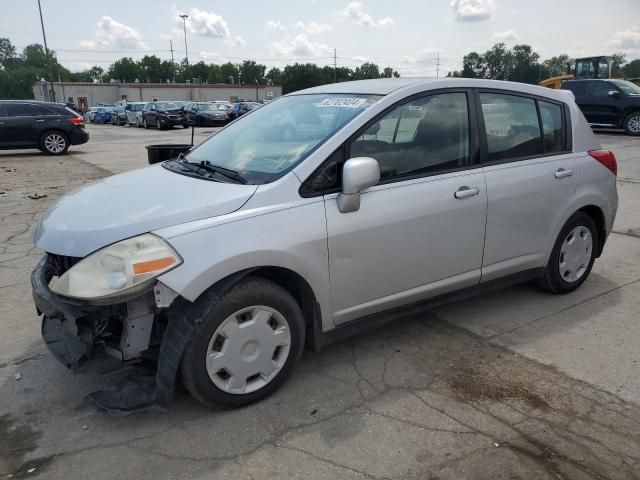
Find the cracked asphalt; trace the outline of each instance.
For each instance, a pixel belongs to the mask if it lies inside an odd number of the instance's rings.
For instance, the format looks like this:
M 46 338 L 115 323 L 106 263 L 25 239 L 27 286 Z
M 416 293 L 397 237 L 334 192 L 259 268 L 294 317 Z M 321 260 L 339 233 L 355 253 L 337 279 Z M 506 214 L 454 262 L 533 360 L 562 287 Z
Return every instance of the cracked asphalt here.
M 640 246 L 640 139 L 616 134 L 599 134 L 600 141 L 618 154 L 620 207 L 613 233 L 589 280 L 578 291 L 566 296 L 551 296 L 530 285 L 521 285 L 405 320 L 304 355 L 290 382 L 265 401 L 239 410 L 205 410 L 179 390 L 170 411 L 154 410 L 122 417 L 103 415 L 81 401 L 85 395 L 97 388 L 129 381 L 122 375 L 71 374 L 51 359 L 40 339 L 39 321 L 31 300 L 29 274 L 42 254 L 31 244 L 31 232 L 37 219 L 53 200 L 76 186 L 146 164 L 145 144 L 189 142 L 188 131 L 157 132 L 107 126 L 90 126 L 92 140 L 61 158 L 46 157 L 36 152 L 0 152 L 0 438 L 0 478 L 85 479 L 313 479 L 617 479 L 640 478 Z M 197 131 L 196 142 L 211 134 L 211 129 Z

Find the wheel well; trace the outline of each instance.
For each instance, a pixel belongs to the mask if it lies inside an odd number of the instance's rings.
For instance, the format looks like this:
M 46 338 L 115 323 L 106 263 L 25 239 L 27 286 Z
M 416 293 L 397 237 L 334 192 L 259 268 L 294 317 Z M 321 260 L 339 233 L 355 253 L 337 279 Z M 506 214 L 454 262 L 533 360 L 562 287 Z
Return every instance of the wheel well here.
M 633 113 L 640 113 L 640 109 L 636 106 L 632 106 L 626 108 L 623 113 L 623 114 L 622 122 L 623 124 L 627 117 L 628 116 Z
M 46 130 L 42 133 L 40 137 L 40 141 L 43 141 L 47 134 L 54 133 L 54 132 L 60 134 L 68 141 L 69 141 L 69 136 L 63 131 L 55 128 L 51 128 L 51 129 Z
M 599 207 L 593 205 L 589 205 L 581 208 L 577 211 L 583 212 L 590 216 L 594 221 L 596 225 L 598 238 L 597 253 L 597 258 L 601 255 L 604 245 L 606 234 L 604 215 L 602 211 Z

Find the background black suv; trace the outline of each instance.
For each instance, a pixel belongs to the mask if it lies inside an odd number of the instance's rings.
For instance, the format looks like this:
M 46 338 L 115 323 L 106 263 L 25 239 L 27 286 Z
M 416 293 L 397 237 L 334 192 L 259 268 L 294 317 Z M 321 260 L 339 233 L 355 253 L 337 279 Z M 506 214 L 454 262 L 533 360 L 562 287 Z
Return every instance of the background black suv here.
M 64 104 L 32 101 L 22 101 L 0 100 L 0 149 L 13 149 L 36 148 L 50 155 L 60 155 L 65 153 L 71 145 L 87 143 L 90 134 L 84 129 L 84 118 L 68 108 Z
M 624 128 L 627 133 L 633 135 L 640 135 L 640 86 L 628 81 L 613 79 L 596 79 L 592 80 L 570 80 L 563 83 L 561 88 L 569 90 L 573 92 L 577 104 L 584 114 L 587 120 L 592 126 L 600 128 Z

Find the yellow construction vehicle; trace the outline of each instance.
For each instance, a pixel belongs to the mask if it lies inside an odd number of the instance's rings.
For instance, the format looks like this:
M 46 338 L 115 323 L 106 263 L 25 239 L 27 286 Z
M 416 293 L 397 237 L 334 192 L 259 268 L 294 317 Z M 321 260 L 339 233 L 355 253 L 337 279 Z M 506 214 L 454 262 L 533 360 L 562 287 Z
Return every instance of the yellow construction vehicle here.
M 611 73 L 613 58 L 605 56 L 598 56 L 596 57 L 589 57 L 576 59 L 573 68 L 573 73 L 571 73 L 571 65 L 567 64 L 567 73 L 563 75 L 552 77 L 541 81 L 538 85 L 554 89 L 560 89 L 563 82 L 567 80 L 578 79 L 598 79 L 611 78 Z

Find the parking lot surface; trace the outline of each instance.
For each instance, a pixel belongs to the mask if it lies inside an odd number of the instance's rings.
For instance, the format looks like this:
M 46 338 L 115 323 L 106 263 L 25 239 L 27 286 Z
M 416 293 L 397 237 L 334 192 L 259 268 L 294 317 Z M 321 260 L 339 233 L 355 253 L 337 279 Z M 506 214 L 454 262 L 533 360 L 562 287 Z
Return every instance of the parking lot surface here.
M 318 353 L 306 353 L 291 380 L 268 400 L 239 410 L 205 410 L 179 390 L 170 411 L 154 410 L 122 417 L 108 416 L 83 403 L 83 396 L 97 388 L 127 381 L 124 375 L 71 374 L 52 360 L 41 341 L 39 320 L 31 299 L 29 275 L 42 253 L 31 244 L 31 232 L 39 216 L 59 195 L 88 182 L 146 165 L 145 145 L 157 143 L 190 143 L 190 130 L 154 131 L 108 126 L 90 126 L 91 140 L 63 157 L 47 157 L 35 151 L 0 152 L 0 455 L 0 478 L 93 479 L 129 478 L 150 479 L 305 479 L 640 478 L 640 139 L 617 134 L 599 134 L 600 142 L 618 155 L 620 207 L 614 230 L 588 281 L 576 293 L 552 297 L 530 285 L 517 286 L 462 303 L 450 305 L 329 346 Z M 198 144 L 216 129 L 198 129 L 194 140 Z

